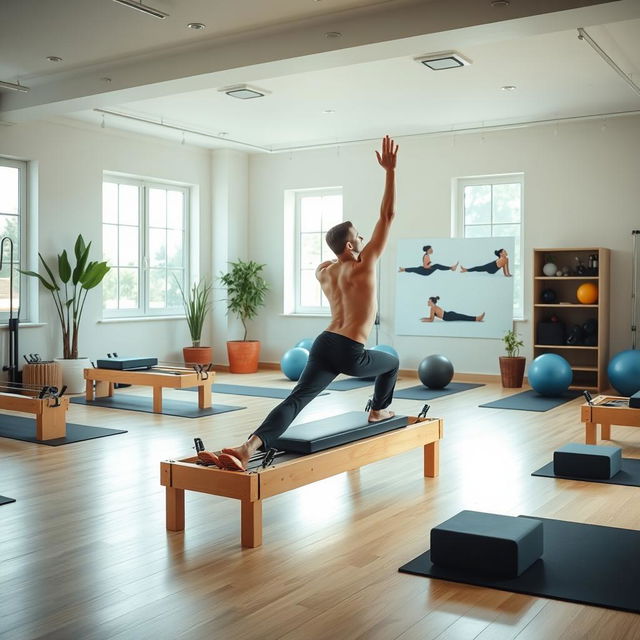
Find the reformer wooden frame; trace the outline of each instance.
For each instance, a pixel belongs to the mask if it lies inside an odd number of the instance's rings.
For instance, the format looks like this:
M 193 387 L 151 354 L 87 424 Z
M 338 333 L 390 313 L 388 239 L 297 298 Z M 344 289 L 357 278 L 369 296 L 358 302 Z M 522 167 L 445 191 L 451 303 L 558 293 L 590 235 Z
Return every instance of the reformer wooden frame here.
M 98 368 L 88 368 L 84 370 L 84 377 L 86 381 L 86 398 L 88 402 L 100 397 L 113 397 L 114 384 L 127 384 L 145 386 L 151 386 L 153 390 L 153 412 L 162 413 L 162 394 L 163 388 L 181 389 L 191 387 L 198 387 L 198 408 L 203 409 L 211 407 L 211 388 L 215 378 L 215 373 L 210 371 L 207 378 L 203 379 L 196 371 L 184 368 L 163 366 L 161 371 L 154 372 L 153 370 L 133 371 Z M 177 373 L 165 373 L 173 370 Z
M 631 408 L 622 406 L 602 406 L 605 402 L 613 401 L 628 400 L 628 398 L 613 396 L 599 395 L 592 399 L 592 406 L 585 402 L 581 407 L 581 419 L 585 424 L 585 440 L 586 444 L 597 444 L 598 437 L 597 430 L 597 425 L 601 424 L 601 439 L 606 440 L 611 440 L 611 425 L 640 427 L 640 409 Z
M 161 485 L 166 486 L 166 528 L 171 531 L 182 531 L 185 527 L 185 490 L 195 491 L 241 500 L 241 543 L 243 547 L 255 548 L 262 544 L 262 503 L 263 499 L 399 454 L 421 446 L 424 450 L 424 477 L 436 477 L 439 472 L 439 442 L 443 435 L 443 420 L 439 418 L 424 418 L 410 417 L 408 426 L 312 454 L 305 455 L 254 471 L 242 472 L 228 471 L 196 464 L 197 457 L 163 461 L 160 465 Z
M 66 395 L 59 398 L 40 398 L 15 394 L 0 392 L 0 409 L 34 414 L 36 423 L 36 440 L 49 440 L 66 437 L 66 415 L 69 404 L 69 399 Z

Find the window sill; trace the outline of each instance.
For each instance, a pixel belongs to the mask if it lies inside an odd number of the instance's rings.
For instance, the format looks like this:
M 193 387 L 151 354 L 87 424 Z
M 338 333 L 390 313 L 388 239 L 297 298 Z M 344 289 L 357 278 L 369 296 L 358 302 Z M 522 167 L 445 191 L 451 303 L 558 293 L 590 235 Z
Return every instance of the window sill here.
M 47 323 L 40 323 L 26 322 L 22 323 L 22 322 L 18 324 L 19 328 L 19 329 L 28 328 L 37 328 L 47 326 Z M 4 324 L 0 326 L 0 329 L 4 330 L 8 330 L 8 325 Z
M 181 315 L 167 315 L 165 316 L 136 316 L 116 318 L 104 318 L 97 321 L 97 324 L 106 324 L 132 322 L 143 322 L 148 321 L 153 322 L 169 320 L 185 320 L 187 316 Z
M 282 313 L 279 317 L 285 317 L 308 318 L 331 318 L 331 315 L 328 313 L 323 314 L 315 313 L 317 314 L 311 313 Z

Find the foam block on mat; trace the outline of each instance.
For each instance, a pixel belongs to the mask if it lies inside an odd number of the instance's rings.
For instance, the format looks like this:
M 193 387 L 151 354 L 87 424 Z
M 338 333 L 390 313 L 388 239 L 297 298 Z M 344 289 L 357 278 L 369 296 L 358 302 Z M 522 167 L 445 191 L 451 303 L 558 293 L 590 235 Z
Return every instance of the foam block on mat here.
M 621 447 L 575 443 L 568 443 L 555 451 L 553 457 L 554 473 L 559 476 L 578 476 L 586 478 L 605 479 L 611 478 L 621 470 L 622 458 Z
M 640 459 L 626 458 L 622 458 L 621 463 L 621 469 L 612 478 L 599 478 L 562 475 L 562 476 L 554 474 L 554 463 L 550 462 L 532 473 L 531 476 L 541 477 L 556 478 L 564 480 L 571 480 L 630 486 L 640 487 Z
M 312 453 L 358 440 L 407 426 L 409 419 L 405 416 L 395 416 L 387 420 L 372 423 L 368 423 L 368 412 L 362 412 L 354 411 L 315 421 L 290 426 L 272 446 L 278 449 L 306 454 Z
M 543 550 L 543 529 L 540 521 L 496 514 L 472 511 L 463 511 L 431 530 L 431 561 L 438 566 L 506 577 L 516 577 L 520 575 L 542 556 Z

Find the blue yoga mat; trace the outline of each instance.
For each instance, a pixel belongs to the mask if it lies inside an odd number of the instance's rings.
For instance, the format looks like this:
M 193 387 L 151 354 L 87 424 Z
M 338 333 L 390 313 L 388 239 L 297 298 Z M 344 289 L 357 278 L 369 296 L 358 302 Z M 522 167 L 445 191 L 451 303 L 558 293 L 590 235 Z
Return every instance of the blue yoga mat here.
M 240 395 L 259 397 L 265 397 L 283 399 L 287 397 L 291 393 L 292 389 L 288 388 L 278 388 L 262 387 L 239 385 L 219 383 L 214 383 L 212 387 L 212 392 L 225 394 Z M 194 392 L 198 389 L 195 387 L 190 387 L 181 390 Z M 326 392 L 319 395 L 328 395 Z
M 405 399 L 422 401 L 430 400 L 439 397 L 453 394 L 475 388 L 483 386 L 483 384 L 463 383 L 452 382 L 442 389 L 429 389 L 423 385 L 419 385 L 399 390 L 394 391 L 394 398 L 399 399 Z
M 530 474 L 533 476 L 540 477 L 546 477 L 559 479 L 622 485 L 640 487 L 640 459 L 626 458 L 622 458 L 621 470 L 611 478 L 607 479 L 584 478 L 576 476 L 555 475 L 553 461 Z
M 582 394 L 578 391 L 568 391 L 560 397 L 548 397 L 542 396 L 532 389 L 490 402 L 479 406 L 483 408 L 488 408 L 518 410 L 540 412 L 544 412 L 557 407 L 576 398 Z
M 369 380 L 365 380 L 358 378 L 345 378 L 347 379 L 335 380 L 326 388 L 333 391 L 345 391 L 370 386 L 374 384 L 375 379 Z

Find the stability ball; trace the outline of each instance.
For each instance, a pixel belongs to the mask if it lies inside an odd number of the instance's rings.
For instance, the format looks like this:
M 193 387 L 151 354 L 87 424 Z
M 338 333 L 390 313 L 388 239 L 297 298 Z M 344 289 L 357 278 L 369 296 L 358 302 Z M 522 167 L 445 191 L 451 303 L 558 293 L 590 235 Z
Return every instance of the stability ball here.
M 628 397 L 640 391 L 640 350 L 625 350 L 615 355 L 609 363 L 607 373 L 612 386 L 623 396 Z
M 300 377 L 309 359 L 309 352 L 307 349 L 300 347 L 295 347 L 285 352 L 281 360 L 281 370 L 290 380 L 297 381 Z
M 303 348 L 309 351 L 310 351 L 314 341 L 314 339 L 310 338 L 305 338 L 296 343 L 295 347 L 298 347 Z
M 552 353 L 546 353 L 535 358 L 529 367 L 528 372 L 528 380 L 533 389 L 542 396 L 560 396 L 566 392 L 573 379 L 573 374 L 569 362 L 560 355 Z
M 444 355 L 429 355 L 422 360 L 418 367 L 418 375 L 422 383 L 427 387 L 433 389 L 442 389 L 446 387 L 452 379 L 454 372 L 454 367 L 450 360 Z
M 584 283 L 579 286 L 576 292 L 577 300 L 582 304 L 595 304 L 598 299 L 598 288 L 596 284 L 592 283 Z
M 399 360 L 399 355 L 397 351 L 390 345 L 381 344 L 375 346 L 370 349 L 373 351 L 379 351 L 387 353 L 395 357 Z M 375 376 L 371 377 L 365 377 L 359 379 L 364 380 L 370 381 L 375 379 Z

